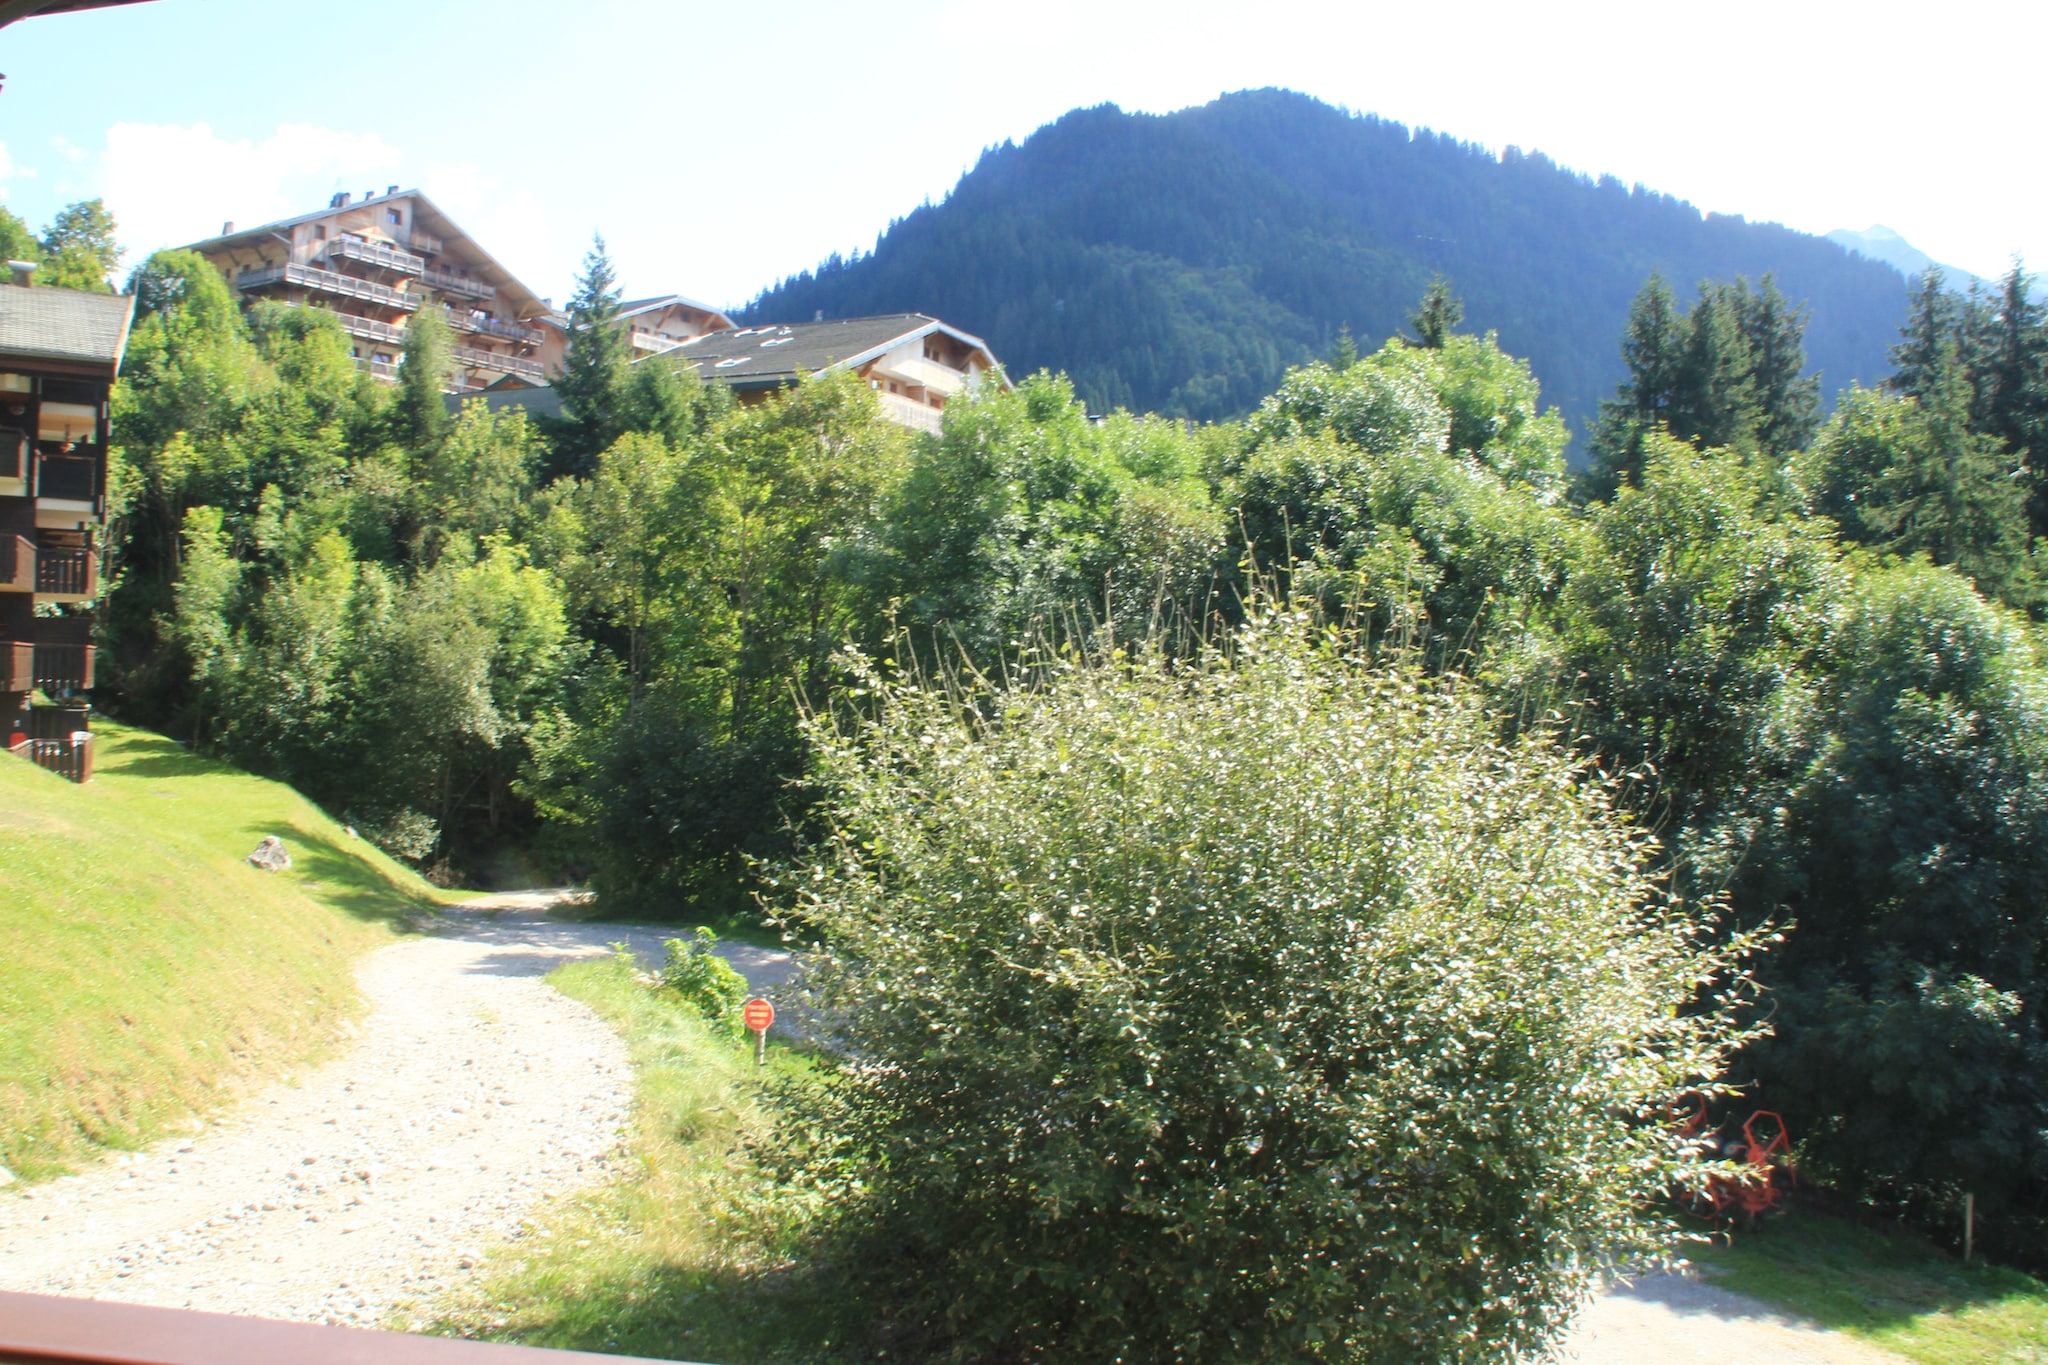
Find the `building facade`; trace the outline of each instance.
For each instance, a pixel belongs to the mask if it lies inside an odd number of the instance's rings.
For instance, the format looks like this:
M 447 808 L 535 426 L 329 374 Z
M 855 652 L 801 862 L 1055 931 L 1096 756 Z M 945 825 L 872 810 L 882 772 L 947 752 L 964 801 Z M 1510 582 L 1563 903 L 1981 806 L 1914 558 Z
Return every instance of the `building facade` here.
M 99 593 L 110 415 L 108 398 L 127 343 L 134 298 L 33 286 L 32 267 L 10 264 L 12 282 L 0 285 L 0 733 L 10 751 L 81 782 L 90 778 L 92 762 L 88 695 L 94 683 L 93 607 Z
M 450 386 L 456 392 L 478 391 L 504 379 L 533 384 L 544 383 L 551 307 L 506 270 L 420 192 L 392 187 L 382 194 L 336 194 L 325 210 L 244 230 L 225 223 L 221 234 L 188 247 L 211 261 L 247 301 L 266 299 L 331 311 L 348 335 L 359 366 L 382 379 L 395 378 L 409 321 L 427 309 L 438 313 L 452 330 L 456 370 Z

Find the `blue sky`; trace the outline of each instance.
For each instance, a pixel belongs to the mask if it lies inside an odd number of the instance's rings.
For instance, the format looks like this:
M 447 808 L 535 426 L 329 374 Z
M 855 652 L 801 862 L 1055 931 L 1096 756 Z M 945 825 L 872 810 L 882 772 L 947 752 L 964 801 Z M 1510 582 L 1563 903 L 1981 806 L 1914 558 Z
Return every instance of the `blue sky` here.
M 982 149 L 1087 103 L 1163 112 L 1244 87 L 1278 85 L 1492 146 L 1540 150 L 1577 169 L 1642 182 L 1710 208 L 1815 231 L 1884 223 L 1933 256 L 1982 274 L 2000 273 L 2015 250 L 2048 268 L 2048 181 L 2035 168 L 2041 128 L 2033 76 L 2048 37 L 2048 7 L 1951 2 L 1929 26 L 1927 6 L 1762 4 L 1299 3 L 1150 5 L 1047 0 L 1022 8 L 935 0 L 900 6 L 699 4 L 694 0 L 352 0 L 327 6 L 232 0 L 153 0 L 149 4 L 27 21 L 0 31 L 0 200 L 39 228 L 59 204 L 99 194 L 116 210 L 131 254 L 320 206 L 335 189 L 421 187 L 540 293 L 563 299 L 593 230 L 605 232 L 628 290 L 734 303 L 832 251 L 868 246 L 892 218 L 944 193 Z

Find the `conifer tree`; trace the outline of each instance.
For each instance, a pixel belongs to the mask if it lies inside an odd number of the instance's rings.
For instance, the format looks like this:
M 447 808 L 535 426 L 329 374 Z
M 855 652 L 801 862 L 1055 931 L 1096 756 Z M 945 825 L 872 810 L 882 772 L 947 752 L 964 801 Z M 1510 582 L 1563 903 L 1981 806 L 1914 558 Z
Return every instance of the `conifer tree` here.
M 436 308 L 425 308 L 414 315 L 407 327 L 404 349 L 398 373 L 398 393 L 391 410 L 391 436 L 422 464 L 432 459 L 445 440 L 452 424 L 444 395 L 454 368 L 450 330 Z
M 1418 346 L 1429 349 L 1441 349 L 1463 317 L 1463 303 L 1452 291 L 1450 282 L 1440 274 L 1433 276 L 1423 298 L 1410 318 L 1410 324 L 1415 330 Z
M 544 424 L 553 444 L 552 474 L 584 477 L 595 468 L 598 456 L 625 430 L 626 393 L 631 364 L 630 343 L 620 318 L 620 293 L 602 235 L 598 235 L 588 253 L 569 308 L 569 337 L 561 374 L 552 383 L 562 402 L 562 415 Z
M 1901 341 L 1891 349 L 1893 372 L 1884 382 L 1889 391 L 1924 399 L 1931 390 L 1931 378 L 1941 370 L 1945 347 L 1952 361 L 1960 321 L 1958 303 L 1946 287 L 1944 274 L 1937 265 L 1924 272 L 1915 293 L 1907 321 L 1901 328 Z
M 1749 356 L 1751 398 L 1756 406 L 1755 436 L 1761 449 L 1781 459 L 1806 447 L 1819 424 L 1819 375 L 1807 376 L 1804 336 L 1811 310 L 1791 303 L 1778 289 L 1773 275 L 1766 274 L 1755 292 L 1742 291 L 1740 307 Z

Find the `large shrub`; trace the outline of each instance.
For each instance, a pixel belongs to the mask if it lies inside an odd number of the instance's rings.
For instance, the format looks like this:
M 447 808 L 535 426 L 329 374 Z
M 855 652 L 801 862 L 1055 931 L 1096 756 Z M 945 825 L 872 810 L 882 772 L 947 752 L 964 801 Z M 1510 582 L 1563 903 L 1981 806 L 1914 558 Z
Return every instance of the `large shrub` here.
M 917 685 L 856 664 L 870 709 L 811 731 L 832 829 L 797 878 L 806 917 L 832 946 L 818 990 L 844 1032 L 846 1062 L 810 1102 L 837 1190 L 827 1249 L 892 1355 L 926 1359 L 1497 1361 L 1552 1339 L 1601 1267 L 1659 1242 L 1658 1195 L 1682 1160 L 1659 1110 L 1678 1088 L 1716 1074 L 1731 1036 L 1723 1010 L 1689 1008 L 1704 982 L 1733 983 L 1732 949 L 1714 950 L 1641 871 L 1647 844 L 1553 745 L 1533 740 L 1503 748 L 1479 710 L 1454 689 L 1359 661 L 1303 621 L 1274 615 L 1192 666 L 1122 656 L 1044 660 L 1021 681 Z

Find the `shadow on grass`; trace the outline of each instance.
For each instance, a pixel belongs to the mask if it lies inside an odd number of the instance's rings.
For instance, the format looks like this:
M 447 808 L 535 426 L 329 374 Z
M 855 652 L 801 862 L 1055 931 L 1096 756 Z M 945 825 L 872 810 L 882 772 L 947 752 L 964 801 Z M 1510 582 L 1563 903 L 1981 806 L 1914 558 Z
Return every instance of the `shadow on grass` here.
M 676 937 L 686 937 L 697 927 L 708 927 L 721 939 L 779 951 L 788 951 L 792 945 L 784 941 L 781 930 L 757 915 L 742 912 L 700 913 L 686 909 L 670 914 L 658 914 L 607 907 L 598 896 L 574 903 L 564 903 L 548 910 L 548 918 L 573 923 L 612 923 L 661 929 Z
M 1797 1209 L 1750 1232 L 1735 1232 L 1732 1243 L 1693 1252 L 1692 1259 L 1720 1272 L 1715 1281 L 1721 1287 L 1790 1309 L 1830 1327 L 1869 1334 L 1907 1328 L 1927 1316 L 1993 1308 L 2019 1300 L 2033 1300 L 2048 1308 L 2048 1286 L 2020 1272 L 1978 1262 L 1969 1266 L 1902 1228 L 1870 1225 L 1809 1210 Z
M 405 931 L 416 931 L 420 919 L 440 908 L 424 891 L 412 891 L 394 882 L 364 856 L 360 845 L 354 850 L 300 824 L 257 821 L 245 827 L 252 850 L 264 835 L 274 834 L 283 840 L 293 859 L 293 869 L 302 883 L 318 883 L 307 893 L 360 921 L 383 923 Z
M 96 770 L 104 776 L 159 778 L 241 775 L 241 771 L 223 762 L 190 752 L 169 738 L 152 732 L 122 728 L 99 732 L 94 739 L 97 747 Z

